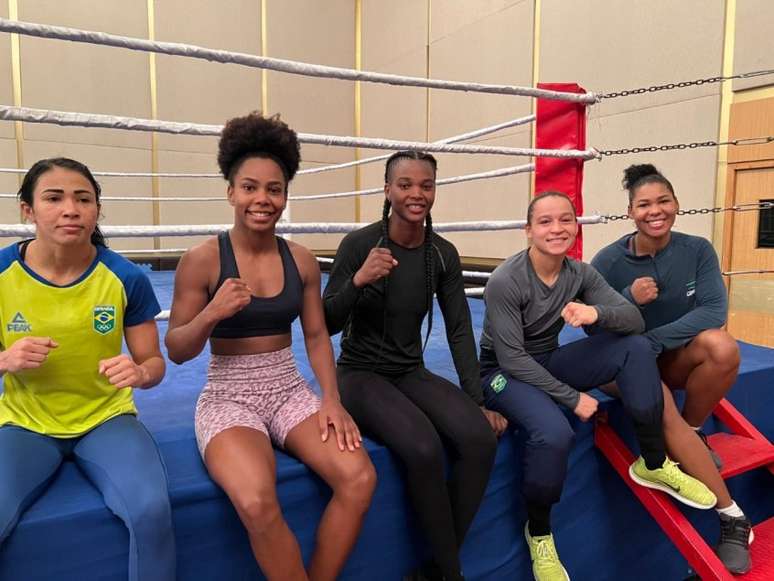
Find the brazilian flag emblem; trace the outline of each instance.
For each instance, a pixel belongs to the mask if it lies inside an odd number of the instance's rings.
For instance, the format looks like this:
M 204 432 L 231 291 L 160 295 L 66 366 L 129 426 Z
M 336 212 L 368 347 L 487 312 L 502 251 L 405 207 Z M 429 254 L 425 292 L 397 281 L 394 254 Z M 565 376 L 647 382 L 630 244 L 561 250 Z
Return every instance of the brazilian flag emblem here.
M 94 330 L 103 335 L 104 335 L 112 331 L 115 327 L 115 306 L 106 306 L 95 306 L 93 312 L 93 326 Z

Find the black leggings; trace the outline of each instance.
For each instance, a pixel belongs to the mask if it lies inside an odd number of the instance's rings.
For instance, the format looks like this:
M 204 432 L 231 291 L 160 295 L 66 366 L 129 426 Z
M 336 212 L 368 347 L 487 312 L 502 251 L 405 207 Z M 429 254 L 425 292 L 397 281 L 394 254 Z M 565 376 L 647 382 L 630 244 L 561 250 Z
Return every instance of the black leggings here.
M 370 371 L 356 370 L 340 366 L 337 372 L 342 402 L 364 433 L 385 444 L 402 462 L 406 471 L 406 483 L 410 499 L 424 533 L 430 544 L 434 559 L 446 579 L 460 579 L 459 548 L 481 502 L 495 457 L 497 441 L 493 431 L 478 407 L 465 393 L 453 384 L 421 367 L 407 374 L 393 377 L 383 376 Z M 444 461 L 444 443 L 448 445 L 452 460 L 449 482 L 445 482 Z

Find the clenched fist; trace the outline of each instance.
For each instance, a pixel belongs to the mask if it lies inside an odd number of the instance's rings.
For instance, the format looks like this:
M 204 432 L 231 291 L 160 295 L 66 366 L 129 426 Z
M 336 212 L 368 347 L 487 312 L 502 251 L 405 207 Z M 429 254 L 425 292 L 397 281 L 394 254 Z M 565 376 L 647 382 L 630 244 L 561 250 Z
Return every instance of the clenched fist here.
M 635 301 L 639 305 L 645 305 L 655 300 L 658 296 L 659 291 L 655 280 L 651 277 L 642 277 L 634 280 L 630 288 L 631 294 Z
M 576 328 L 585 325 L 593 325 L 597 320 L 599 315 L 597 309 L 591 306 L 575 302 L 569 302 L 560 313 L 566 323 Z
M 390 249 L 380 247 L 372 248 L 361 267 L 355 274 L 353 278 L 353 283 L 357 288 L 361 288 L 378 280 L 388 275 L 391 271 L 399 263 L 393 258 Z
M 134 362 L 132 358 L 126 354 L 122 354 L 108 359 L 101 360 L 98 365 L 98 372 L 106 376 L 110 383 L 117 388 L 136 387 L 141 387 L 148 382 L 148 373 L 144 368 Z
M 230 278 L 225 280 L 205 309 L 218 321 L 220 321 L 228 318 L 240 311 L 249 304 L 252 296 L 252 291 L 245 281 L 235 278 Z
M 584 422 L 588 421 L 596 412 L 598 408 L 598 400 L 593 397 L 581 392 L 579 400 L 573 412 Z
M 14 373 L 26 369 L 32 369 L 40 367 L 46 359 L 50 351 L 59 345 L 49 337 L 41 337 L 27 336 L 15 342 L 6 350 L 0 353 L 0 370 L 6 372 Z

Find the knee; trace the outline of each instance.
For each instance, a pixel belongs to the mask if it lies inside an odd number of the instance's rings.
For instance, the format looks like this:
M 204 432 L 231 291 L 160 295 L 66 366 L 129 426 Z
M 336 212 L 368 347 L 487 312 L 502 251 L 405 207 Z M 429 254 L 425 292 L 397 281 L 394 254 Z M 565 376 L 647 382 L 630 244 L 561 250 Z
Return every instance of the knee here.
M 719 329 L 712 329 L 704 331 L 697 336 L 695 340 L 702 346 L 707 353 L 708 358 L 716 365 L 720 366 L 729 371 L 738 369 L 740 362 L 740 355 L 738 345 L 736 341 L 730 334 L 723 330 Z
M 334 495 L 358 512 L 365 512 L 370 504 L 377 482 L 377 476 L 374 466 L 367 458 L 347 469 L 339 471 L 332 486 Z
M 543 452 L 547 454 L 547 459 L 554 458 L 562 458 L 567 456 L 573 444 L 575 436 L 574 432 L 566 422 L 543 426 L 539 432 L 530 434 L 528 442 L 531 446 L 538 448 Z
M 140 499 L 127 502 L 127 510 L 130 522 L 135 528 L 141 528 L 145 530 L 167 530 L 171 525 L 171 509 L 168 494 L 166 489 L 162 490 L 158 490 L 150 491 L 142 495 Z
M 498 443 L 496 435 L 485 419 L 480 426 L 478 421 L 475 428 L 466 434 L 460 443 L 459 450 L 460 455 L 463 459 L 483 464 L 491 464 L 495 457 Z
M 655 362 L 656 355 L 649 340 L 644 335 L 628 335 L 620 339 L 622 343 L 625 347 L 629 357 L 647 357 L 652 358 Z
M 264 533 L 281 521 L 282 515 L 278 500 L 274 491 L 264 491 L 256 490 L 232 499 L 235 508 L 245 526 L 251 533 L 258 534 Z
M 399 455 L 409 472 L 429 474 L 442 473 L 444 468 L 444 450 L 437 433 L 423 434 L 421 437 L 413 438 L 409 446 L 399 451 Z

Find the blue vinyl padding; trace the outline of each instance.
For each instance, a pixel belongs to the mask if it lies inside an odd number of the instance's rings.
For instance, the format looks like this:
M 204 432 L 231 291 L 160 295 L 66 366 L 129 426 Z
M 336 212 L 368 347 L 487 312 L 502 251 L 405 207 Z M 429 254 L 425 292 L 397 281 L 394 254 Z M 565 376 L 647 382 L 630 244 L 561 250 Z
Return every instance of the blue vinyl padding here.
M 178 555 L 178 578 L 185 581 L 262 579 L 253 559 L 244 530 L 224 494 L 209 480 L 196 448 L 192 423 L 196 399 L 204 383 L 207 352 L 181 367 L 170 363 L 164 383 L 152 390 L 135 392 L 141 417 L 159 443 L 168 470 Z M 688 574 L 687 564 L 594 446 L 591 426 L 570 418 L 578 434 L 562 501 L 553 514 L 557 548 L 573 578 L 583 580 L 683 580 Z M 23 516 L 17 528 L 0 551 L 0 581 L 126 579 L 128 537 L 121 522 L 107 510 L 98 494 L 72 463 L 65 463 L 50 488 Z M 466 579 L 484 581 L 531 579 L 529 558 L 522 535 L 525 517 L 519 493 L 520 470 L 518 433 L 502 437 L 486 496 L 463 547 L 462 556 Z M 426 548 L 408 507 L 399 467 L 386 448 L 367 440 L 366 446 L 379 475 L 378 487 L 361 535 L 341 579 L 397 580 L 426 556 Z M 317 522 L 329 496 L 328 488 L 302 464 L 277 451 L 278 490 L 286 520 L 299 539 L 305 559 L 311 556 Z M 774 436 L 774 350 L 742 344 L 742 372 L 729 398 L 770 440 Z M 774 476 L 762 469 L 730 480 L 733 495 L 755 523 L 774 515 Z M 436 306 L 433 332 L 425 354 L 427 368 L 457 382 L 446 343 L 442 317 Z M 718 533 L 715 511 L 685 510 L 706 538 L 716 540 Z M 163 308 L 170 306 L 173 275 L 170 271 L 149 273 Z M 300 325 L 294 324 L 294 349 L 301 372 L 309 379 L 313 378 L 303 347 Z M 605 398 L 614 424 L 630 443 L 632 433 L 618 403 Z M 474 328 L 480 333 L 483 315 L 483 301 L 470 299 Z M 582 333 L 567 328 L 561 337 L 564 342 L 582 337 Z M 159 324 L 163 337 L 167 323 Z

